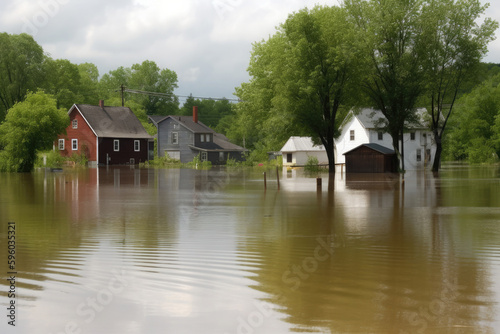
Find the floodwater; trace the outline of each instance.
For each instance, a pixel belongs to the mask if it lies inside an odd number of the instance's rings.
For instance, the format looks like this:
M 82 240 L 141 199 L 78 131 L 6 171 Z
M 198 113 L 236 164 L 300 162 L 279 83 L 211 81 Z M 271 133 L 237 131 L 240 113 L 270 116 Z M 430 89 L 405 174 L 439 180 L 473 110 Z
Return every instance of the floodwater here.
M 500 333 L 500 167 L 476 168 L 449 165 L 438 177 L 428 173 L 408 172 L 403 186 L 398 177 L 389 175 L 337 175 L 330 181 L 325 173 L 321 192 L 316 191 L 317 180 L 299 170 L 282 171 L 279 191 L 274 170 L 267 170 L 267 188 L 264 192 L 263 170 L 134 169 L 129 167 L 71 170 L 57 173 L 41 170 L 31 174 L 0 174 L 0 333 L 32 334 L 98 333 L 219 333 L 223 334 L 304 333 Z M 8 269 L 8 223 L 15 224 L 15 267 Z M 14 302 L 15 327 L 9 325 L 10 306 Z M 15 272 L 15 282 L 9 282 L 10 272 Z M 14 287 L 15 299 L 9 292 Z

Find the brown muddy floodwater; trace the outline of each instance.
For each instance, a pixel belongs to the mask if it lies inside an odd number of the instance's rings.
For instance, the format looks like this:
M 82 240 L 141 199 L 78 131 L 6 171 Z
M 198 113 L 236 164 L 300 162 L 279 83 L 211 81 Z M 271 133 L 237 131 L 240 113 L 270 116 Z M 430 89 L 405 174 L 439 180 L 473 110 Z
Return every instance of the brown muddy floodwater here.
M 133 169 L 129 167 L 71 170 L 57 173 L 41 170 L 31 174 L 0 174 L 0 333 L 35 334 L 88 333 L 93 334 L 162 333 L 219 333 L 223 334 L 298 333 L 500 333 L 500 171 L 499 167 L 476 168 L 446 167 L 438 177 L 425 173 L 408 172 L 404 188 L 396 175 L 337 175 L 329 183 L 325 173 L 322 192 L 316 192 L 316 179 L 299 171 L 283 171 L 279 192 L 274 171 L 268 171 L 268 188 L 264 191 L 262 170 Z M 15 265 L 9 269 L 7 252 L 15 247 Z M 11 227 L 15 226 L 15 245 L 8 243 Z

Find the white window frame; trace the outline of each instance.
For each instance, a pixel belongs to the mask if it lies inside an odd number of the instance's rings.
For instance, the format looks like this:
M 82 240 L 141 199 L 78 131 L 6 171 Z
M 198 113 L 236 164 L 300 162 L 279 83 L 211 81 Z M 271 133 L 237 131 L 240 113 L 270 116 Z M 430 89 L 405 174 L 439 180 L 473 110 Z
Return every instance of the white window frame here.
M 350 130 L 350 141 L 355 141 L 355 130 Z
M 173 145 L 177 145 L 179 143 L 178 136 L 178 132 L 172 132 L 171 141 L 171 142 Z
M 78 120 L 76 119 L 75 118 L 72 122 L 72 128 L 74 129 L 78 129 Z
M 140 140 L 134 140 L 134 151 L 136 152 L 140 152 Z
M 383 141 L 383 132 L 378 132 L 378 139 L 379 141 Z
M 417 162 L 421 162 L 422 160 L 422 149 L 417 149 L 416 152 L 416 160 Z
M 200 142 L 203 142 L 201 143 L 205 142 L 205 135 L 204 134 L 200 134 Z
M 410 139 L 411 141 L 415 141 L 416 139 L 416 132 L 410 132 Z
M 73 151 L 77 151 L 78 149 L 78 139 L 72 139 L 71 144 L 72 142 L 72 149 Z
M 62 151 L 65 149 L 65 140 L 63 139 L 59 139 L 58 142 L 58 148 L 61 152 Z
M 211 142 L 211 134 L 206 134 L 206 142 Z
M 113 148 L 114 152 L 119 152 L 120 150 L 120 141 L 118 139 L 114 139 L 113 142 Z
M 206 151 L 202 151 L 204 152 L 201 152 L 201 161 L 207 161 L 208 159 L 208 155 Z

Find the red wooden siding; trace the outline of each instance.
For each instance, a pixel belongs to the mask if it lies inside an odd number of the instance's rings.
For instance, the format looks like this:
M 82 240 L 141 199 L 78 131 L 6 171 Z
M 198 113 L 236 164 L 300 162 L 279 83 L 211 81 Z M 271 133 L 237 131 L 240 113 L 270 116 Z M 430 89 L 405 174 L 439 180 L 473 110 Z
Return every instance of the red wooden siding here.
M 58 141 L 56 141 L 56 150 L 58 150 L 63 157 L 71 157 L 74 153 L 79 154 L 84 153 L 89 161 L 97 161 L 96 146 L 96 137 L 93 132 L 80 113 L 74 108 L 70 114 L 70 125 L 66 129 L 66 135 L 61 135 L 57 138 L 65 140 L 64 150 L 59 150 Z M 72 150 L 72 139 L 78 139 L 78 150 Z M 78 129 L 73 129 L 73 120 L 78 120 Z

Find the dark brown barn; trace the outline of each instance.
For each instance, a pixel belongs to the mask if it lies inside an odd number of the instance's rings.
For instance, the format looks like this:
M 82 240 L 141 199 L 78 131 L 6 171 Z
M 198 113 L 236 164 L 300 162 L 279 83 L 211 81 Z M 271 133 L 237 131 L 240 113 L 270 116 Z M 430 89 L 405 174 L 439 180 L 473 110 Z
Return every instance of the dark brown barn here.
M 60 135 L 56 144 L 61 155 L 68 158 L 74 154 L 84 154 L 88 160 L 90 166 L 111 164 L 115 165 L 136 164 L 147 161 L 149 157 L 151 143 L 153 139 L 146 131 L 131 109 L 126 107 L 116 107 L 104 106 L 104 101 L 100 100 L 98 106 L 76 104 L 69 110 L 70 124 L 67 128 L 65 135 Z
M 345 153 L 346 163 L 346 173 L 393 173 L 397 172 L 395 157 L 395 152 L 392 150 L 377 144 L 370 143 L 361 145 L 350 151 Z

